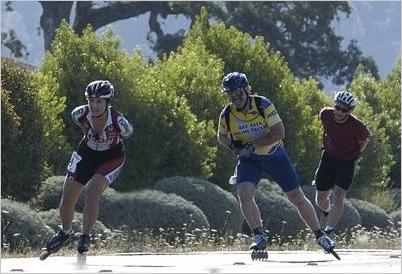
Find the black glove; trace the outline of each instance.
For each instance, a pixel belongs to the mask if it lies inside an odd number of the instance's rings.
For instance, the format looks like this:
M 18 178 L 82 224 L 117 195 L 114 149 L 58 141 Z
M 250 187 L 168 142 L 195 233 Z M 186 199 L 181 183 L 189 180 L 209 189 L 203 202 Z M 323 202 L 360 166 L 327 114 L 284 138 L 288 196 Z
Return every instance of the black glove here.
M 229 145 L 229 147 L 232 151 L 234 155 L 241 157 L 248 157 L 255 151 L 255 147 L 250 143 L 247 143 L 243 145 L 241 141 L 235 140 L 237 141 L 232 141 Z
M 235 141 L 231 141 L 230 145 L 229 143 L 229 148 L 230 148 L 235 156 L 238 156 L 240 152 L 243 147 L 242 142 L 237 140 Z
M 247 143 L 244 145 L 243 146 L 239 152 L 239 157 L 250 157 L 253 152 L 254 154 L 255 149 L 254 145 L 250 143 Z

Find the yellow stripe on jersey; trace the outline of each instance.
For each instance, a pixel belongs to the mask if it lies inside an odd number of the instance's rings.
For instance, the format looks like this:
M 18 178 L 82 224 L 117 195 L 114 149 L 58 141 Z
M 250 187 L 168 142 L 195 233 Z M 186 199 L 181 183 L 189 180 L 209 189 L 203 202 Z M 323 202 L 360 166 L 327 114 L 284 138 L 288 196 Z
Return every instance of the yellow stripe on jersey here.
M 235 107 L 230 107 L 229 119 L 230 125 L 229 127 L 234 140 L 239 140 L 244 144 L 249 143 L 269 134 L 269 128 L 281 121 L 281 120 L 273 104 L 266 98 L 262 97 L 265 109 L 264 110 L 264 117 L 260 115 L 255 102 L 255 97 L 252 95 L 251 109 L 247 114 L 240 111 L 237 111 Z M 256 148 L 255 154 L 261 155 L 265 155 L 275 146 L 281 142 L 281 140 L 273 144 Z M 223 134 L 228 134 L 225 117 L 223 117 L 223 111 L 220 116 L 219 127 L 219 131 Z

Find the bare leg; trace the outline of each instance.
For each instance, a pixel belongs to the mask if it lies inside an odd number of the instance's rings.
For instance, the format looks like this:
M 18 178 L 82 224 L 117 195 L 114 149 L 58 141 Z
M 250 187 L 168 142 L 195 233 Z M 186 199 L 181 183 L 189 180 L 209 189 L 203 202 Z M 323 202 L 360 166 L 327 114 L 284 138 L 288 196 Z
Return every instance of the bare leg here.
M 347 190 L 344 189 L 336 185 L 335 186 L 333 192 L 332 199 L 333 205 L 330 212 L 329 211 L 328 220 L 328 225 L 335 227 L 335 226 L 338 222 L 343 212 L 344 200 L 347 193 Z
M 241 210 L 244 217 L 252 230 L 253 230 L 259 227 L 262 227 L 261 214 L 257 205 L 254 199 L 256 189 L 254 184 L 250 182 L 244 182 L 237 185 L 237 191 L 240 203 Z
M 300 187 L 299 187 L 291 191 L 287 192 L 286 193 L 286 194 L 290 202 L 295 205 L 298 211 L 298 212 L 302 219 L 305 223 L 312 231 L 316 231 L 320 229 L 320 227 L 318 219 L 315 211 L 313 206 L 310 201 L 306 198 Z
M 89 235 L 97 219 L 99 211 L 99 198 L 108 186 L 107 181 L 105 177 L 99 174 L 95 174 L 89 182 L 86 187 L 85 204 L 83 212 L 83 234 Z
M 63 230 L 69 230 L 72 226 L 72 222 L 74 218 L 74 211 L 75 205 L 79 198 L 81 192 L 84 186 L 76 181 L 71 177 L 66 177 L 63 188 L 63 194 L 60 203 L 59 209 L 62 225 Z
M 326 211 L 329 209 L 330 205 L 330 201 L 329 197 L 331 190 L 325 191 L 318 191 L 317 189 L 316 194 L 315 201 L 317 206 L 321 209 L 325 211 Z

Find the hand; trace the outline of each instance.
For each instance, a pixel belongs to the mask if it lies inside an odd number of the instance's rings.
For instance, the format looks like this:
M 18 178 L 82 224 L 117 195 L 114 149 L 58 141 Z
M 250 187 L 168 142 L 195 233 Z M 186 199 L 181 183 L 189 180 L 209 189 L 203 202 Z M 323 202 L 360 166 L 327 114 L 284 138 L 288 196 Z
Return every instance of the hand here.
M 250 157 L 251 155 L 255 150 L 255 148 L 253 144 L 251 143 L 246 143 L 240 150 L 238 155 L 240 156 L 238 157 Z
M 228 146 L 235 156 L 238 156 L 242 148 L 244 147 L 241 141 L 235 140 L 237 141 L 231 141 Z

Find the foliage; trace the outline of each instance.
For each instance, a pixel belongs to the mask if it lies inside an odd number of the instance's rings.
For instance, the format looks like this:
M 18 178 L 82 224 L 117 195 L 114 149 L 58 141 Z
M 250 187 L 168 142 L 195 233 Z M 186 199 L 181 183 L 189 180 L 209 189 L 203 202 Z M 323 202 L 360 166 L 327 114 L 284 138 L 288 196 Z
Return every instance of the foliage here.
M 37 91 L 30 83 L 33 74 L 25 67 L 11 60 L 2 59 L 1 69 L 2 73 L 2 90 L 1 97 L 2 101 L 1 105 L 2 111 L 1 123 L 2 139 L 1 149 L 2 173 L 2 195 L 9 196 L 22 201 L 26 201 L 32 197 L 37 188 L 43 174 L 43 155 L 42 151 L 44 148 L 42 131 L 43 125 L 43 121 L 40 115 L 38 107 L 35 102 Z
M 349 200 L 358 211 L 361 217 L 361 225 L 369 230 L 378 229 L 384 230 L 389 229 L 392 223 L 392 219 L 384 210 L 373 204 L 369 202 L 352 198 Z
M 59 207 L 59 204 L 61 200 L 63 190 L 64 176 L 53 176 L 48 178 L 43 182 L 41 183 L 39 188 L 35 195 L 30 202 L 31 207 L 41 211 L 47 211 L 51 209 L 55 209 Z
M 343 211 L 341 216 L 336 226 L 336 232 L 337 234 L 345 232 L 345 231 L 349 231 L 356 226 L 362 224 L 362 220 L 358 211 L 349 200 L 345 198 Z M 308 200 L 312 201 L 313 206 L 314 206 L 317 216 L 321 216 L 321 211 L 315 203 L 315 198 L 316 190 L 314 186 L 309 185 L 305 185 L 301 187 L 303 191 Z
M 379 189 L 384 189 L 388 187 L 390 182 L 390 170 L 395 162 L 391 150 L 390 137 L 387 133 L 385 125 L 389 117 L 386 111 L 377 113 L 375 109 L 378 105 L 373 95 L 378 93 L 381 88 L 380 82 L 376 81 L 373 77 L 361 70 L 358 70 L 350 89 L 353 94 L 357 96 L 358 102 L 354 114 L 366 124 L 372 135 L 370 142 L 357 163 L 356 174 L 354 180 L 354 185 L 358 187 L 371 185 Z
M 191 113 L 186 100 L 179 97 L 167 87 L 163 88 L 163 83 L 170 80 L 157 77 L 159 69 L 144 68 L 144 61 L 136 54 L 131 60 L 127 54 L 119 49 L 119 41 L 113 37 L 111 31 L 99 37 L 90 29 L 86 29 L 81 36 L 75 35 L 66 23 L 59 28 L 53 44 L 51 53 L 46 56 L 44 63 L 37 75 L 37 85 L 42 87 L 39 100 L 47 102 L 52 98 L 59 100 L 65 99 L 66 108 L 56 113 L 48 113 L 49 110 L 44 108 L 44 112 L 53 117 L 53 123 L 56 118 L 65 125 L 65 134 L 69 143 L 75 145 L 83 135 L 73 123 L 70 113 L 74 107 L 84 103 L 83 91 L 88 83 L 95 79 L 109 79 L 114 85 L 117 95 L 114 101 L 114 106 L 125 115 L 134 126 L 135 136 L 125 141 L 127 154 L 126 166 L 119 182 L 114 185 L 117 189 L 124 190 L 145 187 L 157 179 L 175 174 L 209 176 L 213 167 L 214 148 L 209 149 L 205 146 L 207 136 L 213 133 L 212 125 L 206 121 L 198 121 L 195 116 Z M 64 167 L 70 153 L 68 147 L 57 153 L 58 163 L 62 162 Z M 63 134 L 51 132 L 47 135 L 63 136 Z M 49 83 L 57 83 L 50 86 L 46 89 L 42 88 Z M 63 170 L 60 165 L 59 172 Z
M 61 220 L 59 211 L 56 209 L 51 209 L 48 211 L 39 211 L 38 213 L 46 224 L 48 226 L 55 232 L 59 231 L 61 227 Z M 82 232 L 83 217 L 82 213 L 75 212 L 74 219 L 72 223 L 72 227 L 75 232 Z M 91 233 L 94 235 L 103 234 L 107 229 L 105 225 L 101 222 L 97 220 L 95 223 Z
M 208 51 L 220 58 L 225 64 L 224 72 L 241 71 L 246 74 L 254 92 L 267 97 L 273 102 L 284 123 L 286 134 L 285 145 L 303 181 L 311 180 L 312 174 L 319 156 L 319 127 L 317 114 L 319 110 L 318 106 L 323 106 L 325 97 L 321 95 L 316 82 L 312 80 L 300 82 L 295 82 L 282 56 L 278 53 L 271 53 L 267 52 L 266 44 L 262 38 L 258 37 L 254 40 L 247 34 L 240 32 L 233 27 L 228 28 L 222 24 L 216 24 L 209 27 L 206 11 L 204 9 L 186 38 L 189 41 L 203 41 Z M 225 169 L 221 168 L 221 174 L 215 174 L 211 181 L 217 181 L 228 176 L 233 167 L 233 161 L 218 161 L 226 165 Z M 310 107 L 306 102 L 314 104 Z
M 43 246 L 48 238 L 52 235 L 53 231 L 48 227 L 37 213 L 33 211 L 25 204 L 7 199 L 3 198 L 2 203 L 1 220 L 2 250 L 17 250 L 21 251 L 27 248 L 37 248 Z
M 144 230 L 144 229 L 159 230 L 159 228 L 172 228 L 176 229 L 181 228 L 184 223 L 193 228 L 209 228 L 209 224 L 207 219 L 203 212 L 196 206 L 190 202 L 179 196 L 174 194 L 167 194 L 160 191 L 152 190 L 146 190 L 123 193 L 119 193 L 110 189 L 102 195 L 100 199 L 100 210 L 98 219 L 106 226 L 113 229 Z M 77 206 L 78 211 L 82 211 L 83 205 L 82 200 Z
M 219 231 L 219 233 L 227 233 L 234 234 L 240 231 L 243 217 L 242 217 L 238 202 L 232 194 L 209 182 L 201 179 L 189 177 L 173 177 L 169 178 L 165 178 L 156 182 L 154 189 L 168 193 L 174 193 L 193 203 L 202 210 L 208 219 L 211 228 Z
M 394 187 L 401 187 L 401 159 L 400 155 L 401 149 L 401 77 L 401 58 L 396 63 L 393 69 L 387 76 L 385 80 L 379 81 L 380 88 L 371 94 L 365 94 L 367 100 L 373 108 L 375 115 L 382 115 L 381 123 L 385 130 L 385 134 L 389 137 L 389 141 L 391 148 L 391 153 L 395 164 L 391 167 L 390 174 L 390 180 Z
M 300 218 L 296 209 L 284 196 L 272 193 L 269 195 L 265 195 L 257 191 L 255 198 L 257 204 L 260 209 L 261 217 L 263 221 L 263 227 L 269 231 L 269 238 L 277 235 L 285 239 L 290 236 L 296 236 L 299 232 L 305 228 L 305 224 Z

